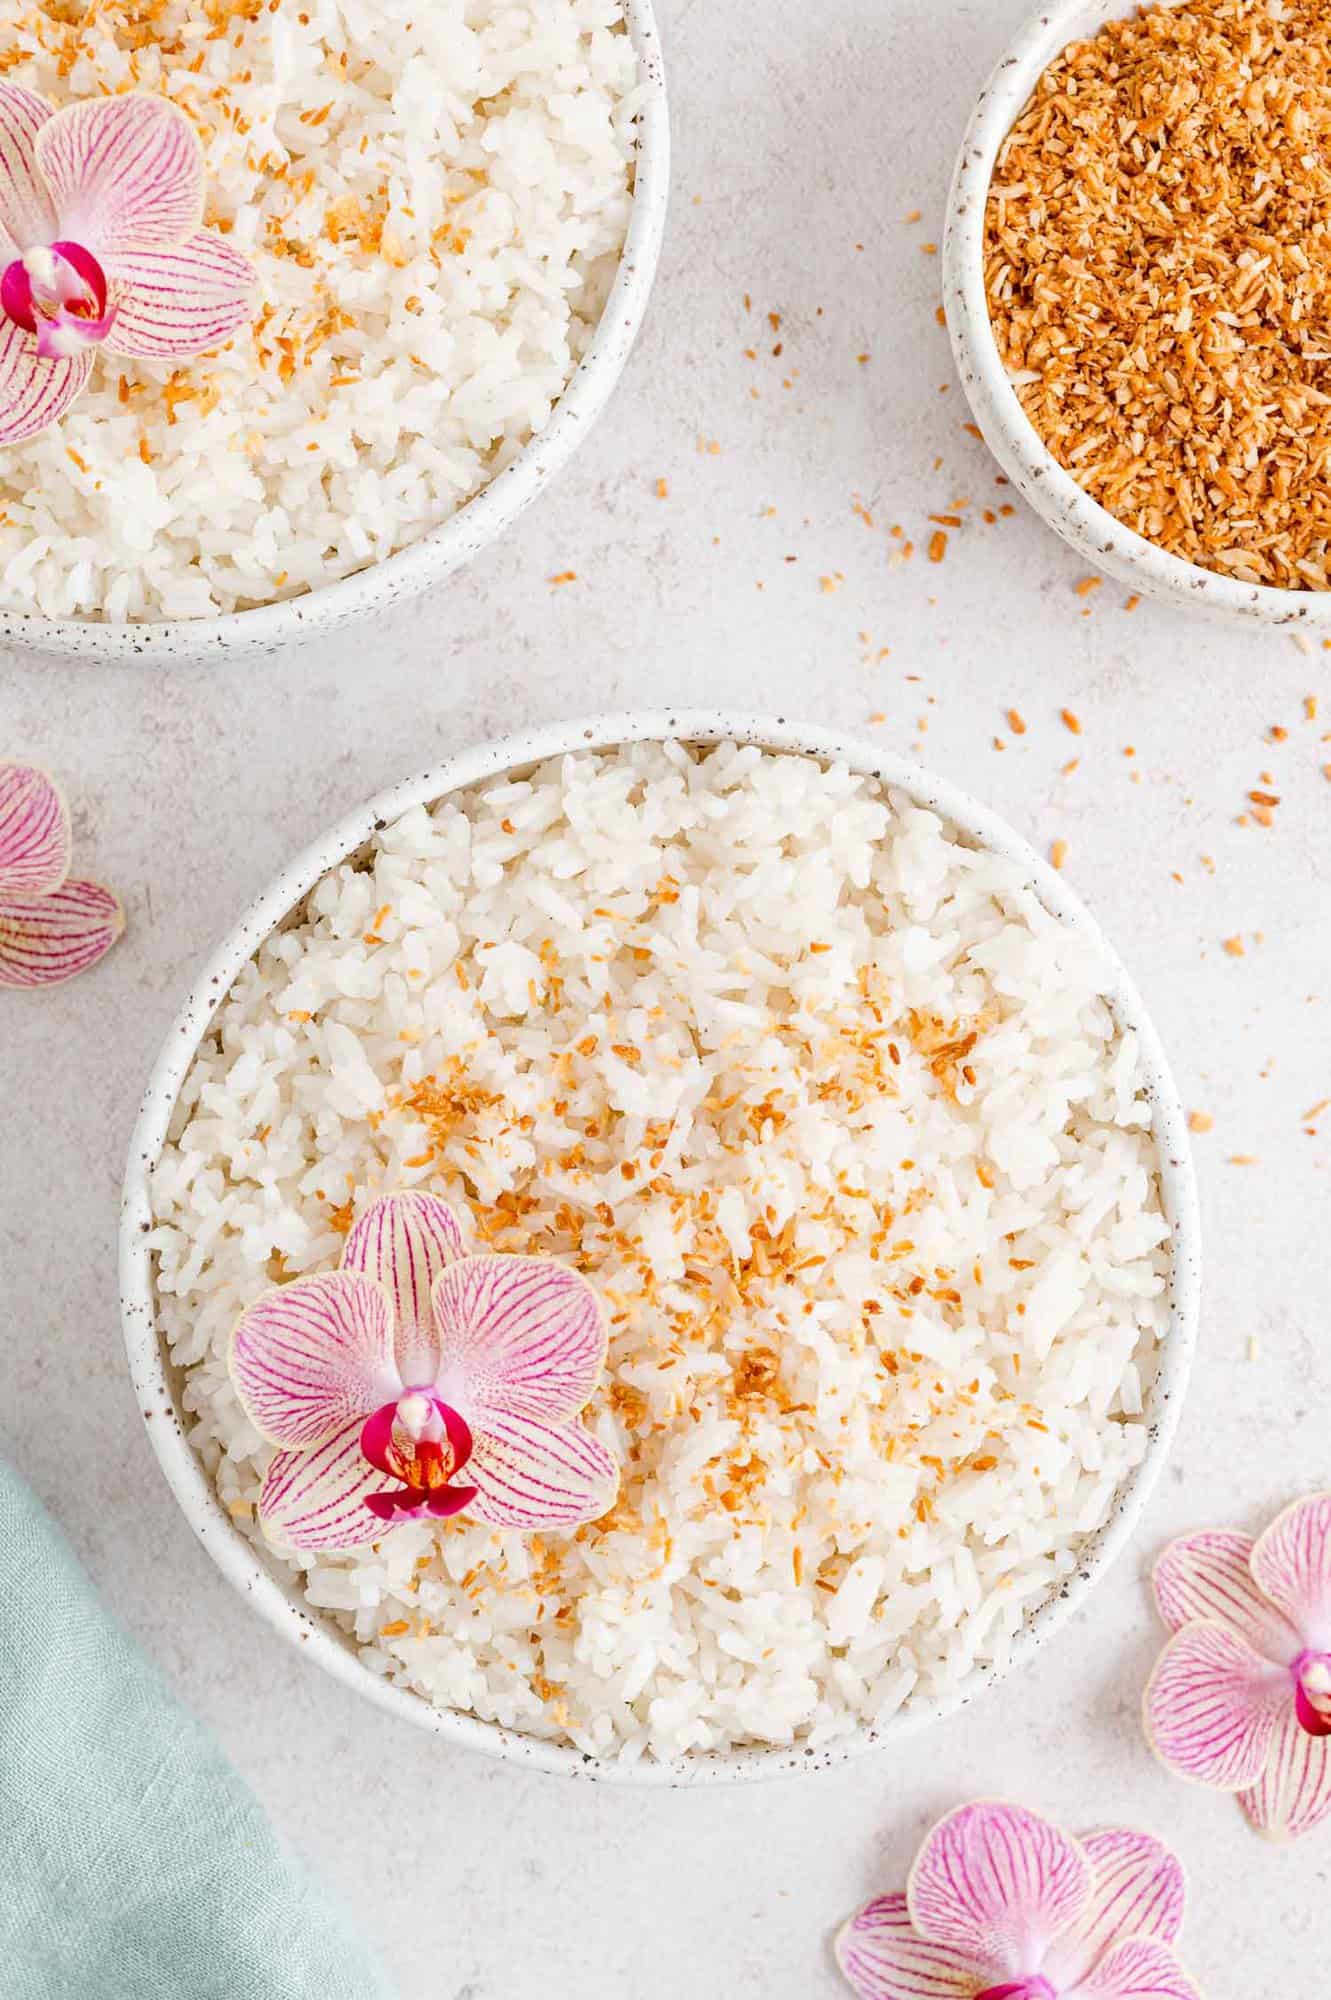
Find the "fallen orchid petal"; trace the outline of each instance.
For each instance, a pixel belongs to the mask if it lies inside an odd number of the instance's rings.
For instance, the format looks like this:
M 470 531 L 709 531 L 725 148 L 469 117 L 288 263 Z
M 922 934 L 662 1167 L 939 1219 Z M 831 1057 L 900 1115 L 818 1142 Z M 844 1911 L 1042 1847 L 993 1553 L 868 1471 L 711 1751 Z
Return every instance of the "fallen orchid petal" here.
M 1062 2000 L 1202 2000 L 1202 1996 L 1166 1944 L 1144 1939 L 1133 1939 L 1117 1946 L 1103 1959 L 1079 1987 L 1066 1989 Z
M 1331 1653 L 1331 1493 L 1320 1493 L 1296 1503 L 1279 1515 L 1257 1540 L 1252 1551 L 1252 1574 L 1258 1587 L 1297 1629 L 1307 1650 Z
M 393 1364 L 392 1311 L 384 1288 L 361 1274 L 342 1271 L 303 1277 L 263 1296 L 240 1317 L 232 1336 L 228 1368 L 247 1415 L 266 1438 L 291 1450 L 315 1446 L 354 1418 L 359 1429 L 368 1411 L 396 1398 L 399 1388 Z
M 166 358 L 199 354 L 222 344 L 253 318 L 258 275 L 253 265 L 222 236 L 200 230 L 175 247 L 120 252 L 109 261 L 115 284 L 116 316 L 105 341 L 109 352 L 136 358 Z
M 111 891 L 95 881 L 70 880 L 36 902 L 0 902 L 0 987 L 29 989 L 57 984 L 91 968 L 109 951 L 125 929 L 125 915 L 119 900 Z
M 40 356 L 34 338 L 6 316 L 0 319 L 0 446 L 16 445 L 42 432 L 64 415 L 86 383 L 93 364 L 93 351 L 86 348 L 72 355 L 57 357 Z
M 951 1813 L 926 1838 L 911 1873 L 906 1894 L 912 1919 L 921 1936 L 959 1951 L 981 1966 L 996 1966 L 1011 1979 L 1028 1970 L 1030 1952 L 1077 1922 L 1087 1908 L 1091 1891 L 1091 1867 L 1083 1847 L 1055 1825 L 1022 1808 L 1001 1802 L 979 1801 Z
M 468 1257 L 451 1264 L 436 1280 L 431 1297 L 441 1351 L 440 1391 L 464 1409 L 553 1422 L 577 1415 L 591 1397 L 605 1361 L 607 1332 L 598 1296 L 582 1275 L 553 1260 L 512 1255 Z
M 452 1209 L 436 1197 L 420 1191 L 407 1191 L 376 1199 L 354 1225 L 345 1244 L 341 1265 L 344 1271 L 361 1272 L 382 1284 L 392 1304 L 396 1320 L 395 1347 L 398 1368 L 405 1384 L 433 1382 L 438 1369 L 438 1343 L 431 1304 L 431 1289 L 440 1272 L 464 1253 L 461 1231 Z
M 28 765 L 0 762 L 0 901 L 10 904 L 45 897 L 60 887 L 69 873 L 71 858 L 71 836 L 68 810 L 58 789 L 46 774 Z
M 619 1466 L 611 1453 L 580 1425 L 551 1426 L 529 1418 L 505 1414 L 487 1416 L 483 1432 L 478 1430 L 467 1474 L 478 1490 L 471 1510 L 475 1517 L 497 1527 L 530 1530 L 573 1527 L 599 1518 L 613 1505 L 619 1486 Z
M 1241 1793 L 1240 1801 L 1253 1826 L 1271 1841 L 1283 1842 L 1302 1837 L 1331 1816 L 1331 1737 L 1310 1735 L 1292 1708 L 1278 1721 L 1264 1768 L 1255 1785 Z
M 1161 1655 L 1147 1688 L 1144 1704 L 1148 1739 L 1163 1762 L 1180 1775 L 1218 1789 L 1236 1791 L 1254 1785 L 1260 1777 L 1279 1716 L 1294 1701 L 1289 1672 L 1265 1660 L 1244 1641 L 1217 1624 L 1185 1625 Z
M 35 164 L 36 135 L 54 114 L 54 108 L 45 98 L 8 81 L 0 81 L 0 247 L 11 259 L 33 244 L 48 244 L 57 233 L 56 215 L 45 183 Z
M 1164 1622 L 1175 1632 L 1189 1622 L 1206 1621 L 1220 1624 L 1235 1632 L 1263 1657 L 1289 1664 L 1304 1647 L 1298 1633 L 1257 1588 L 1250 1567 L 1254 1544 L 1250 1536 L 1224 1531 L 1207 1531 L 1177 1540 L 1167 1548 L 1154 1569 L 1153 1584 L 1157 1605 Z
M 1163 1843 L 1149 1834 L 1116 1828 L 1090 1837 L 1081 1842 L 1092 1868 L 1090 1896 L 1080 1919 L 1054 1941 L 1041 1966 L 1059 1992 L 1076 1987 L 1111 1948 L 1129 1939 L 1148 1939 L 1171 1945 L 1182 1929 L 1186 1902 L 1186 1885 L 1181 1863 Z
M 61 235 L 78 241 L 104 262 L 135 249 L 179 245 L 201 226 L 204 208 L 204 169 L 200 143 L 185 113 L 164 97 L 134 92 L 69 104 L 47 119 L 35 137 L 35 160 L 59 215 Z
M 264 1531 L 275 1543 L 304 1553 L 362 1547 L 383 1532 L 383 1524 L 368 1505 L 369 1495 L 380 1487 L 382 1475 L 365 1460 L 360 1448 L 361 1423 L 355 1419 L 312 1450 L 280 1451 L 270 1463 L 262 1488 L 259 1512 Z
M 988 1976 L 952 1947 L 927 1941 L 914 1930 L 905 1895 L 889 1895 L 871 1902 L 846 1923 L 835 1941 L 835 1954 L 844 1976 L 863 2000 L 976 2000 Z

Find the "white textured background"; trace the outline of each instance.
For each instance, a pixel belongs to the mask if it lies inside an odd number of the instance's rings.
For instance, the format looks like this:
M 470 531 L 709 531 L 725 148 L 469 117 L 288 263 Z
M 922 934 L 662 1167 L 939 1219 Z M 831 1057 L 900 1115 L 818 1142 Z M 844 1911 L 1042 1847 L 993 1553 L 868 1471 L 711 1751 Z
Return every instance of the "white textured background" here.
M 1158 1637 L 1142 1579 L 1169 1534 L 1212 1522 L 1256 1527 L 1288 1497 L 1331 1482 L 1327 1116 L 1310 1136 L 1301 1114 L 1331 1092 L 1331 919 L 1326 906 L 1331 655 L 1125 603 L 1116 585 L 1079 599 L 1080 564 L 1025 509 L 989 528 L 973 517 L 1004 496 L 966 418 L 936 314 L 941 201 L 967 106 L 1028 0 L 661 0 L 678 148 L 675 206 L 653 314 L 610 414 L 555 490 L 467 574 L 372 630 L 250 669 L 105 672 L 0 658 L 0 752 L 49 765 L 75 800 L 79 859 L 125 893 L 132 928 L 112 960 L 86 981 L 47 997 L 0 996 L 0 1440 L 61 1518 L 115 1608 L 225 1742 L 277 1820 L 356 1910 L 398 1974 L 405 2000 L 813 1999 L 840 1991 L 826 1941 L 860 1898 L 897 1885 L 930 1818 L 970 1795 L 1007 1792 L 1082 1827 L 1122 1818 L 1173 1836 L 1194 1877 L 1186 1954 L 1209 1997 L 1317 1992 L 1325 1982 L 1331 1825 L 1290 1853 L 1266 1849 L 1227 1800 L 1185 1788 L 1153 1766 L 1136 1725 L 1140 1690 Z M 474 1759 L 381 1716 L 304 1665 L 232 1595 L 174 1508 L 151 1456 L 122 1365 L 113 1264 L 118 1177 L 139 1089 L 200 958 L 283 860 L 364 796 L 450 750 L 544 718 L 665 700 L 803 715 L 910 750 L 1002 811 L 1039 844 L 1068 841 L 1068 870 L 1130 962 L 1175 1062 L 1185 1100 L 1216 1119 L 1197 1144 L 1208 1242 L 1202 1356 L 1178 1451 L 1132 1553 L 1030 1674 L 915 1744 L 832 1774 L 760 1789 L 668 1796 L 575 1787 Z M 889 563 L 891 523 L 923 544 L 928 514 L 971 502 L 940 566 Z M 1282 800 L 1271 831 L 1235 823 L 1264 769 Z M 1323 720 L 1304 720 L 1304 696 L 1322 694 Z

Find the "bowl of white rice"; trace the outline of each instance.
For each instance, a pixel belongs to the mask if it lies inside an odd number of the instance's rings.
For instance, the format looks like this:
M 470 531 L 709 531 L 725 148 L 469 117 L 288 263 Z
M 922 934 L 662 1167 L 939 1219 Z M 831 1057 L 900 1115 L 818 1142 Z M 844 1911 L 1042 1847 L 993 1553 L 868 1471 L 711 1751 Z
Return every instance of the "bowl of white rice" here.
M 152 1444 L 185 1515 L 225 1575 L 286 1639 L 378 1705 L 451 1740 L 565 1775 L 688 1785 L 811 1771 L 939 1719 L 1012 1670 L 1073 1614 L 1129 1538 L 1170 1447 L 1193 1352 L 1199 1284 L 1196 1198 L 1184 1118 L 1154 1031 L 1123 969 L 1066 883 L 1000 821 L 944 782 L 877 749 L 782 721 L 662 712 L 568 724 L 459 755 L 370 802 L 299 857 L 245 915 L 199 979 L 152 1075 L 131 1149 L 121 1233 L 122 1298 L 130 1366 Z M 585 1421 L 622 1464 L 620 1498 L 604 1518 L 564 1536 L 502 1532 L 465 1517 L 400 1526 L 367 1550 L 291 1558 L 266 1542 L 255 1509 L 271 1448 L 247 1420 L 226 1369 L 236 1318 L 277 1281 L 335 1268 L 352 1220 L 380 1195 L 404 1187 L 442 1195 L 476 1248 L 563 1258 L 597 1286 L 610 1324 L 609 1358 Z
M 163 0 L 148 11 L 112 0 L 4 0 L 6 78 L 60 105 L 128 88 L 164 94 L 190 117 L 204 149 L 209 222 L 253 262 L 260 287 L 254 322 L 220 348 L 183 363 L 103 359 L 63 420 L 5 454 L 0 474 L 0 640 L 95 661 L 200 660 L 261 652 L 347 624 L 441 581 L 494 539 L 565 464 L 614 389 L 644 315 L 663 232 L 670 169 L 665 83 L 650 0 L 311 0 L 304 7 Z

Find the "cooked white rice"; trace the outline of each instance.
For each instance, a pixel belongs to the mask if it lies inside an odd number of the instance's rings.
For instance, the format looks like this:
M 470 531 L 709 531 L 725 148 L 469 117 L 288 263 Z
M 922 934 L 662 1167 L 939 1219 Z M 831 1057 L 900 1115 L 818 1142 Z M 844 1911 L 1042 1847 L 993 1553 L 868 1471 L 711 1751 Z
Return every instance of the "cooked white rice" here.
M 750 1743 L 826 1743 L 917 1699 L 949 1695 L 981 1662 L 1001 1666 L 1025 1615 L 1069 1574 L 1146 1445 L 1142 1398 L 1167 1315 L 1168 1240 L 1135 1038 L 1115 1025 L 1095 948 L 1050 915 L 1010 863 L 967 845 L 933 814 L 838 765 L 726 746 L 706 753 L 669 743 L 571 756 L 406 815 L 329 876 L 241 975 L 190 1071 L 153 1184 L 161 1309 L 202 1458 L 248 1534 L 269 1451 L 239 1409 L 223 1360 L 235 1317 L 277 1278 L 334 1266 L 351 1215 L 384 1190 L 422 1185 L 453 1199 L 475 1244 L 566 1257 L 593 1278 L 613 1318 L 608 1376 L 588 1418 L 625 1465 L 614 1514 L 569 1538 L 495 1532 L 464 1520 L 403 1527 L 370 1552 L 303 1564 L 306 1596 L 353 1634 L 369 1667 L 436 1701 L 604 1756 L 657 1756 Z
M 52 616 L 132 620 L 205 616 L 297 594 L 367 566 L 413 542 L 473 496 L 543 427 L 594 333 L 626 237 L 640 84 L 620 0 L 203 0 L 0 0 L 5 76 L 59 102 L 132 88 L 164 92 L 191 115 L 205 145 L 211 225 L 224 228 L 259 268 L 262 308 L 251 331 L 182 367 L 99 358 L 88 388 L 58 426 L 4 456 L 0 474 L 0 606 Z

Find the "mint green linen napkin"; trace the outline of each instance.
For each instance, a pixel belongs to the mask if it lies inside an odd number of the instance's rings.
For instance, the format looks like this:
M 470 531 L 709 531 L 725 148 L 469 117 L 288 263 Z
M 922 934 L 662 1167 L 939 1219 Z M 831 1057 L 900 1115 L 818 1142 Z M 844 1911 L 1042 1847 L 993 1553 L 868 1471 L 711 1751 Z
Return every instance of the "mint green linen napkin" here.
M 173 1698 L 157 1673 L 106 1613 L 63 1536 L 11 1468 L 0 1459 L 0 1995 L 5 2000 L 390 2000 L 389 1989 L 361 1944 L 281 1845 L 261 1809 L 202 1726 Z

